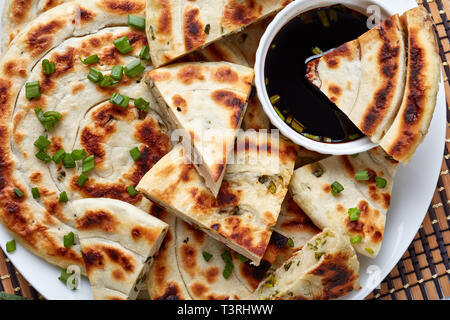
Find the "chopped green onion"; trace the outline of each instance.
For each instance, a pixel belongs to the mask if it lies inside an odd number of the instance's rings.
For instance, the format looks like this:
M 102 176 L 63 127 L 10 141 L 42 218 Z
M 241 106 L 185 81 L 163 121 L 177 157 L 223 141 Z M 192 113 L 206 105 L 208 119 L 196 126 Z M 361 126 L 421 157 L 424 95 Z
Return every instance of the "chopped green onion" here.
M 80 188 L 84 186 L 84 185 L 87 181 L 89 178 L 83 173 L 82 173 L 77 180 L 77 184 Z
M 14 191 L 17 197 L 21 198 L 25 195 L 24 194 L 20 189 L 16 188 L 14 188 Z
M 66 269 L 65 269 L 61 270 L 60 278 L 59 276 L 58 278 L 59 280 L 65 284 L 67 284 L 67 282 L 69 278 L 69 277 L 73 275 L 73 273 L 68 273 Z M 75 278 L 74 280 L 74 285 L 75 283 Z
M 281 98 L 280 95 L 277 94 L 270 97 L 270 102 L 273 104 L 275 104 L 280 101 Z
M 319 136 L 306 133 L 303 133 L 302 135 L 307 138 L 311 139 L 312 140 L 319 141 L 319 142 L 321 141 L 321 137 Z
M 40 136 L 34 143 L 34 147 L 35 145 L 38 149 L 43 151 L 44 150 L 49 146 L 50 146 L 51 142 L 48 140 L 47 136 Z
M 72 157 L 75 161 L 85 159 L 87 155 L 86 151 L 83 149 L 79 149 L 81 150 L 73 150 L 71 154 Z
M 319 10 L 317 13 L 321 22 L 324 27 L 328 28 L 330 27 L 330 23 L 328 19 L 328 17 L 326 11 L 322 10 Z
M 139 98 L 134 101 L 134 106 L 140 110 L 147 112 L 149 110 L 150 104 L 149 102 L 142 98 Z
M 101 86 L 99 87 L 107 87 L 117 83 L 117 82 L 113 80 L 110 76 L 104 76 L 104 78 L 100 81 L 99 85 Z
M 344 187 L 337 181 L 335 181 L 331 186 L 331 193 L 335 196 L 344 190 Z
M 15 251 L 16 251 L 16 244 L 15 240 L 12 240 L 6 243 L 6 249 L 7 253 L 11 253 Z
M 387 180 L 383 178 L 379 177 L 376 177 L 375 180 L 376 182 L 376 186 L 381 189 L 385 188 L 387 184 Z
M 286 118 L 285 117 L 279 110 L 277 107 L 273 106 L 274 109 L 282 121 L 285 121 Z
M 135 189 L 134 186 L 130 185 L 126 190 L 131 197 L 135 197 L 138 193 Z
M 325 255 L 325 252 L 315 252 L 315 258 L 316 260 L 320 260 L 323 255 Z
M 33 198 L 36 199 L 40 198 L 40 193 L 38 188 L 36 187 L 35 187 L 31 189 Z
M 352 158 L 356 158 L 361 154 L 358 153 L 356 154 L 351 155 Z
M 59 112 L 53 111 L 48 111 L 44 113 L 40 107 L 38 107 L 34 109 L 36 115 L 38 119 L 47 131 L 49 131 L 56 126 L 57 122 L 62 118 L 62 116 Z
M 145 18 L 133 15 L 128 15 L 128 26 L 131 27 L 135 28 L 139 30 L 145 30 Z
M 60 193 L 59 198 L 59 202 L 62 203 L 67 203 L 68 201 L 68 197 L 66 192 L 64 191 Z
M 368 171 L 359 171 L 355 173 L 355 179 L 359 181 L 368 181 L 370 179 L 370 175 Z
M 365 251 L 369 253 L 371 255 L 375 254 L 374 253 L 373 249 L 369 248 L 365 248 Z
M 87 65 L 94 64 L 99 62 L 99 58 L 97 54 L 94 54 L 83 60 L 81 60 L 83 64 Z
M 269 186 L 267 186 L 267 188 L 272 194 L 276 194 L 277 190 L 277 187 L 273 181 L 270 181 Z
M 305 127 L 298 121 L 295 119 L 293 119 L 291 123 L 291 127 L 299 133 L 302 133 Z
M 244 263 L 249 261 L 250 260 L 246 257 L 240 254 L 237 254 L 238 259 L 242 262 L 244 262 Z
M 145 69 L 144 65 L 143 67 L 140 59 L 135 59 L 126 66 L 125 65 L 124 71 L 125 75 L 131 78 L 135 77 L 142 73 Z
M 52 159 L 48 154 L 41 150 L 35 155 L 36 157 L 37 158 L 45 163 L 49 163 Z
M 231 263 L 226 263 L 223 273 L 223 277 L 226 279 L 228 279 L 231 275 L 233 271 L 234 267 L 235 266 Z
M 32 299 L 30 298 L 25 297 L 21 296 L 18 296 L 13 294 L 9 294 L 5 292 L 0 292 L 0 300 L 9 301 L 15 301 L 13 300 L 20 301 L 28 301 Z
M 320 48 L 316 47 L 314 47 L 312 51 L 314 55 L 323 55 L 324 53 Z
M 58 120 L 60 120 L 62 117 L 61 113 L 60 113 L 56 111 L 48 111 L 42 114 L 44 115 L 42 116 L 47 117 L 54 117 Z
M 357 244 L 361 242 L 362 241 L 362 237 L 361 235 L 357 235 L 357 236 L 350 238 L 350 242 L 353 244 Z
M 317 177 L 319 178 L 320 177 L 324 174 L 325 170 L 324 169 L 320 163 L 313 163 L 312 165 L 311 163 L 312 174 Z
M 350 140 L 355 140 L 359 138 L 361 136 L 358 134 L 351 134 L 353 135 L 349 135 L 348 138 Z
M 138 161 L 141 157 L 142 156 L 140 151 L 139 151 L 138 147 L 136 147 L 130 150 L 130 154 L 134 161 Z
M 124 95 L 122 95 L 118 93 L 114 93 L 111 98 L 109 102 L 113 104 L 119 106 L 123 108 L 127 108 L 130 100 L 130 98 Z
M 144 46 L 141 51 L 139 55 L 139 57 L 145 60 L 149 61 L 150 60 L 150 56 L 149 52 L 150 54 L 149 48 L 148 46 Z
M 71 232 L 66 235 L 64 235 L 64 246 L 65 248 L 69 248 L 73 246 L 75 238 L 75 236 L 73 232 Z
M 57 164 L 59 164 L 63 158 L 65 154 L 65 151 L 62 149 L 60 149 L 53 155 L 52 160 Z
M 65 153 L 63 157 L 62 158 L 62 162 L 64 167 L 68 169 L 71 168 L 75 168 L 76 166 L 76 165 L 75 161 L 70 153 Z
M 125 36 L 113 41 L 114 46 L 123 54 L 125 54 L 131 52 L 133 49 L 129 41 L 128 37 Z
M 204 252 L 203 250 L 202 255 L 206 262 L 209 262 L 210 260 L 213 256 L 213 255 L 205 251 Z
M 40 82 L 38 81 L 33 81 L 35 82 L 30 82 L 26 83 L 25 88 L 26 94 L 26 98 L 30 100 L 36 98 L 40 97 L 41 93 L 40 88 Z
M 54 73 L 56 71 L 56 67 L 54 62 L 50 62 L 48 59 L 44 59 L 42 62 L 42 67 L 43 73 L 48 75 Z
M 292 248 L 295 246 L 294 240 L 291 238 L 289 238 L 287 242 L 287 245 Z
M 90 155 L 90 156 L 84 159 L 82 163 L 82 173 L 86 173 L 94 169 L 95 167 L 95 162 L 94 155 Z
M 113 67 L 111 72 L 110 77 L 117 81 L 121 81 L 123 72 L 123 66 L 118 65 Z
M 351 208 L 347 210 L 349 211 L 348 212 L 350 219 L 350 221 L 358 221 L 360 213 L 361 213 L 359 209 L 357 208 Z
M 94 68 L 91 67 L 88 75 L 88 79 L 94 83 L 98 83 L 102 81 L 104 77 L 102 73 Z
M 224 261 L 224 262 L 228 263 L 232 263 L 232 259 L 231 255 L 229 251 L 225 251 L 221 256 Z

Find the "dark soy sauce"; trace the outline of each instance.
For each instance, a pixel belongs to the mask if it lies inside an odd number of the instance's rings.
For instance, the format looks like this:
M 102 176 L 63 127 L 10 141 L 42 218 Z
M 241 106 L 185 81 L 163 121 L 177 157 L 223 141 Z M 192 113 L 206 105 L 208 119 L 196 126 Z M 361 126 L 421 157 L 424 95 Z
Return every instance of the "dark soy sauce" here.
M 286 24 L 274 39 L 266 59 L 265 72 L 267 92 L 275 109 L 282 119 L 294 129 L 310 139 L 326 142 L 335 143 L 357 139 L 363 135 L 343 113 L 322 93 L 306 79 L 306 59 L 316 54 L 318 48 L 324 52 L 339 46 L 358 37 L 368 31 L 367 24 L 367 16 L 342 5 L 336 5 L 330 7 L 315 9 L 299 15 Z

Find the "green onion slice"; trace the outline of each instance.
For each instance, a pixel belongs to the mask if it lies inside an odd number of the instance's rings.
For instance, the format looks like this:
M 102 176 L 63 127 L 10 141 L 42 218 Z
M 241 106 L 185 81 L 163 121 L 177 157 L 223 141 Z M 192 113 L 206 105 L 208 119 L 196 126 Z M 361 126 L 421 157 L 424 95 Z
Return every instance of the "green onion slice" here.
M 273 104 L 275 104 L 280 101 L 281 98 L 280 95 L 277 94 L 270 97 L 270 102 Z
M 119 106 L 123 108 L 127 108 L 130 100 L 130 98 L 124 95 L 118 93 L 114 93 L 111 98 L 109 102 L 113 104 Z
M 287 245 L 292 248 L 295 246 L 294 240 L 291 238 L 289 238 L 287 242 Z
M 94 83 L 98 83 L 102 81 L 104 77 L 102 73 L 94 68 L 91 67 L 87 78 Z
M 126 66 L 125 65 L 124 71 L 125 75 L 130 78 L 136 77 L 137 76 L 142 73 L 145 69 L 144 65 L 143 67 L 140 59 L 135 59 Z
M 359 209 L 357 208 L 351 208 L 347 210 L 349 211 L 348 212 L 350 219 L 350 221 L 358 221 L 360 213 L 361 213 Z
M 35 145 L 38 149 L 43 151 L 44 150 L 49 146 L 50 146 L 51 142 L 48 140 L 47 136 L 40 136 L 34 143 L 34 147 Z
M 77 185 L 81 188 L 83 187 L 86 182 L 87 182 L 89 178 L 83 173 L 82 173 L 77 180 Z
M 62 162 L 64 167 L 68 169 L 71 168 L 75 168 L 76 166 L 76 165 L 75 161 L 70 153 L 65 153 L 63 157 L 62 158 Z
M 38 188 L 36 187 L 35 187 L 31 189 L 33 198 L 36 199 L 40 198 L 40 193 Z
M 64 269 L 62 270 L 61 271 L 60 277 L 58 277 L 59 280 L 65 284 L 67 284 L 67 282 L 69 278 L 69 277 L 73 275 L 73 273 L 68 273 L 67 270 Z M 75 283 L 75 278 L 74 280 L 74 285 Z
M 133 15 L 128 15 L 128 26 L 140 30 L 145 30 L 145 18 Z
M 71 154 L 72 157 L 75 161 L 85 159 L 87 155 L 86 151 L 83 149 L 79 149 L 81 150 L 73 150 Z
M 228 279 L 231 275 L 233 271 L 234 267 L 235 266 L 231 263 L 226 263 L 223 273 L 223 277 L 226 279 Z
M 344 190 L 344 187 L 337 181 L 335 181 L 331 186 L 331 193 L 336 196 L 338 194 Z
M 205 251 L 204 252 L 203 250 L 202 255 L 206 262 L 209 262 L 213 256 L 213 255 Z
M 100 81 L 99 85 L 101 86 L 99 87 L 107 87 L 118 83 L 111 78 L 113 77 L 108 76 L 104 76 L 104 78 Z
M 82 163 L 82 172 L 83 174 L 88 172 L 94 169 L 95 167 L 95 160 L 94 155 L 90 155 L 90 156 L 84 159 Z
M 149 110 L 150 104 L 149 102 L 142 98 L 139 98 L 134 101 L 134 106 L 140 110 L 147 112 Z
M 99 62 L 99 58 L 97 54 L 93 54 L 95 55 L 92 55 L 83 60 L 81 60 L 83 64 L 87 65 L 94 64 Z
M 48 75 L 54 73 L 56 71 L 56 67 L 54 62 L 50 62 L 48 59 L 44 59 L 42 62 L 42 67 L 43 73 Z
M 52 159 L 47 153 L 41 150 L 35 155 L 36 157 L 37 158 L 45 163 L 49 163 Z
M 357 236 L 350 238 L 350 242 L 353 244 L 357 244 L 361 242 L 362 241 L 362 237 L 361 235 L 357 235 Z
M 40 97 L 41 93 L 40 88 L 40 82 L 38 81 L 33 81 L 35 82 L 30 82 L 26 83 L 25 88 L 26 94 L 26 98 L 30 100 L 36 98 Z
M 6 243 L 6 249 L 7 253 L 11 253 L 15 251 L 16 251 L 16 241 L 14 240 L 12 240 Z
M 5 292 L 0 292 L 0 300 L 9 301 L 15 301 L 13 300 L 20 301 L 28 301 L 33 299 L 21 296 L 18 296 L 13 294 L 9 294 Z
M 387 180 L 383 178 L 379 177 L 376 177 L 375 180 L 376 182 L 376 186 L 381 189 L 385 188 L 387 184 Z
M 126 190 L 131 197 L 135 197 L 138 193 L 135 189 L 134 186 L 130 185 Z
M 136 147 L 130 150 L 130 154 L 134 161 L 138 161 L 141 157 L 142 155 L 138 148 L 139 147 Z
M 139 55 L 139 57 L 145 60 L 149 61 L 150 59 L 150 51 L 148 46 L 144 46 L 141 51 Z
M 68 197 L 66 192 L 64 191 L 60 193 L 59 200 L 60 203 L 67 203 L 68 201 Z
M 113 67 L 110 76 L 111 78 L 117 81 L 121 81 L 123 72 L 123 66 L 118 65 Z
M 73 246 L 75 238 L 75 236 L 73 232 L 71 232 L 66 235 L 64 235 L 64 246 L 65 248 L 69 248 Z
M 244 262 L 244 263 L 249 261 L 250 260 L 246 257 L 240 254 L 237 254 L 238 259 L 242 262 Z
M 65 154 L 65 151 L 62 149 L 60 149 L 53 155 L 52 160 L 57 164 L 59 164 L 63 158 Z
M 40 107 L 38 107 L 34 109 L 36 115 L 38 119 L 44 127 L 46 131 L 49 131 L 55 127 L 58 122 L 62 117 L 62 116 L 59 112 L 53 111 L 48 111 L 44 113 Z
M 133 49 L 129 41 L 128 37 L 125 36 L 113 41 L 114 46 L 118 49 L 117 50 L 123 54 L 125 54 L 131 52 Z
M 21 198 L 25 195 L 24 194 L 20 189 L 16 188 L 14 188 L 14 191 L 17 197 Z
M 368 171 L 359 171 L 355 173 L 355 179 L 359 181 L 368 181 L 370 179 L 370 175 Z

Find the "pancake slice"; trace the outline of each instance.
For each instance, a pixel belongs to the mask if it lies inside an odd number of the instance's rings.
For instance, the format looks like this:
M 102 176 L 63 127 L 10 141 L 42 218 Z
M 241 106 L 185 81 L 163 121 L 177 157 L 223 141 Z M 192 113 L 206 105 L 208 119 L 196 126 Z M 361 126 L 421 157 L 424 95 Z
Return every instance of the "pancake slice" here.
M 389 208 L 394 176 L 398 165 L 396 161 L 392 161 L 381 148 L 377 148 L 354 156 L 335 156 L 300 168 L 295 171 L 290 187 L 294 200 L 302 210 L 306 213 L 316 226 L 322 229 L 328 227 L 333 228 L 353 239 L 355 250 L 359 253 L 373 258 L 376 257 L 381 247 L 386 219 L 386 214 Z M 336 181 L 345 189 L 335 195 L 332 192 L 332 186 Z M 366 176 L 367 180 L 357 180 L 361 176 Z
M 303 249 L 294 254 L 294 255 L 264 281 L 255 292 L 252 297 L 262 300 L 322 300 L 335 299 L 344 296 L 359 287 L 359 263 L 355 252 L 347 238 L 334 230 L 328 228 L 308 241 Z
M 403 163 L 408 163 L 417 148 L 422 142 L 426 135 L 431 122 L 436 104 L 436 99 L 439 88 L 440 76 L 440 59 L 433 27 L 432 17 L 422 8 L 415 8 L 405 13 L 402 18 L 407 30 L 409 52 L 408 55 L 408 69 L 405 92 L 401 106 L 393 124 L 380 143 L 385 150 L 397 160 Z
M 109 199 L 101 198 L 99 199 L 85 199 L 73 201 L 72 204 L 77 215 L 76 222 L 77 233 L 81 246 L 83 259 L 86 267 L 88 277 L 92 287 L 94 299 L 99 300 L 110 296 L 111 292 L 115 292 L 115 298 L 135 299 L 145 279 L 149 267 L 153 261 L 154 257 L 162 242 L 168 229 L 168 225 L 160 220 L 125 202 Z
M 213 1 L 205 0 L 190 1 L 172 0 L 147 0 L 147 13 L 146 26 L 149 42 L 152 61 L 156 67 L 166 64 L 188 53 L 201 48 L 212 42 L 216 41 L 227 35 L 238 31 L 242 28 L 278 11 L 291 2 L 291 0 L 218 0 Z
M 208 62 L 206 63 L 183 63 L 157 69 L 148 73 L 146 77 L 146 81 L 157 97 L 162 110 L 171 121 L 174 128 L 182 129 L 183 143 L 186 150 L 192 150 L 191 160 L 215 197 L 218 193 L 225 173 L 225 167 L 244 115 L 254 76 L 251 68 L 223 62 Z
M 244 142 L 245 147 L 235 151 L 235 162 L 228 165 L 224 180 L 217 199 L 206 187 L 194 167 L 186 162 L 186 155 L 181 145 L 177 146 L 148 172 L 137 186 L 137 190 L 183 220 L 195 225 L 212 237 L 224 243 L 232 249 L 253 261 L 255 265 L 259 265 L 268 245 L 272 233 L 271 228 L 276 224 L 282 203 L 287 191 L 287 187 L 291 178 L 298 149 L 295 145 L 274 136 L 261 135 L 254 132 L 241 135 L 238 139 Z

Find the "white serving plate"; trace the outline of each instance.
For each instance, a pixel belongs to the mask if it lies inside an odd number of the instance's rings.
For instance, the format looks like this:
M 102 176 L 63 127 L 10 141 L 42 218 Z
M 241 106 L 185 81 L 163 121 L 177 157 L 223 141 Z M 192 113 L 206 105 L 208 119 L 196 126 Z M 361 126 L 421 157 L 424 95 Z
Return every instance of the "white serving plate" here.
M 424 142 L 417 151 L 410 164 L 400 167 L 395 180 L 391 206 L 389 212 L 381 251 L 376 259 L 359 256 L 361 267 L 361 289 L 346 296 L 345 299 L 363 299 L 375 289 L 379 284 L 392 270 L 409 246 L 418 230 L 428 210 L 437 182 L 441 166 L 445 140 L 446 128 L 446 104 L 444 86 L 442 80 L 436 109 L 429 133 Z M 86 300 L 93 299 L 87 279 L 82 279 L 80 290 L 72 291 L 58 280 L 60 269 L 47 263 L 17 244 L 17 251 L 6 255 L 29 283 L 47 299 L 67 300 L 80 299 Z M 401 13 L 417 5 L 414 0 L 377 0 L 391 11 Z M 13 237 L 0 225 L 0 246 L 6 253 L 5 244 Z

